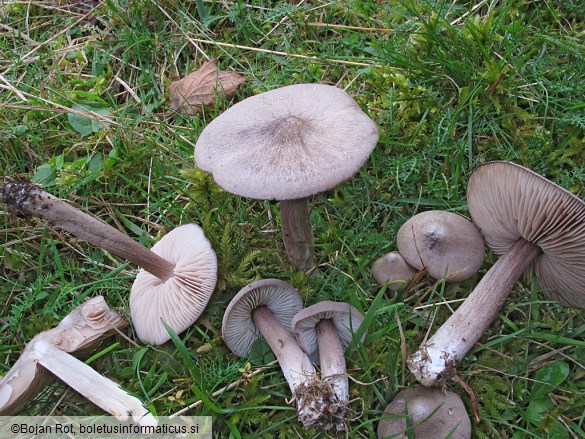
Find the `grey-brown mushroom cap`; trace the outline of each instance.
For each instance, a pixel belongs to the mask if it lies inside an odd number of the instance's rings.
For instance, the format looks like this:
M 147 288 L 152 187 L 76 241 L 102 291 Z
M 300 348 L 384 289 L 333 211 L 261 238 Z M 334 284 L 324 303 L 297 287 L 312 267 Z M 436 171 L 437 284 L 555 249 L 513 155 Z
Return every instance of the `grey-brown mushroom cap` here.
M 373 276 L 379 284 L 388 284 L 388 288 L 392 290 L 397 290 L 409 281 L 417 272 L 417 270 L 408 264 L 402 255 L 397 250 L 386 254 L 375 261 L 372 267 L 372 274 Z
M 330 189 L 353 176 L 363 165 L 375 147 L 379 136 L 377 126 L 360 108 L 350 95 L 341 89 L 323 84 L 299 84 L 280 88 L 250 97 L 238 103 L 213 120 L 201 133 L 195 147 L 195 160 L 198 167 L 212 173 L 217 183 L 227 191 L 245 197 L 268 200 L 286 200 L 304 198 Z
M 322 301 L 299 311 L 293 318 L 290 326 L 294 334 L 301 349 L 315 361 L 318 357 L 318 346 L 316 329 L 316 325 L 322 320 L 327 319 L 331 320 L 337 332 L 340 342 L 345 350 L 352 340 L 354 333 L 358 330 L 364 319 L 363 315 L 354 307 L 347 303 L 328 301 Z M 362 343 L 366 336 L 365 331 L 360 340 Z
M 217 260 L 216 255 L 201 227 L 194 224 L 187 224 L 174 228 L 152 247 L 152 251 L 175 265 L 173 276 L 163 282 L 159 278 L 144 270 L 140 270 L 132 287 L 129 300 L 131 317 L 138 338 L 147 344 L 159 345 L 169 340 L 170 336 L 164 325 L 163 321 L 177 333 L 182 332 L 195 322 L 204 310 L 211 297 L 217 281 Z
M 573 194 L 536 173 L 512 162 L 497 161 L 481 165 L 474 170 L 470 177 L 467 190 L 468 207 L 473 221 L 479 228 L 488 246 L 495 254 L 502 255 L 517 241 L 522 238 L 540 247 L 541 252 L 525 271 L 525 276 L 530 277 L 535 274 L 541 287 L 548 296 L 562 303 L 576 307 L 585 308 L 585 222 L 585 202 Z
M 252 283 L 241 289 L 231 301 L 226 309 L 222 323 L 222 336 L 229 349 L 238 356 L 245 357 L 249 352 L 253 342 L 260 337 L 260 332 L 253 321 L 252 314 L 253 310 L 261 306 L 266 306 L 285 328 L 290 328 L 292 317 L 303 308 L 303 301 L 296 289 L 286 282 L 275 279 L 264 279 Z
M 386 408 L 378 425 L 377 434 L 379 439 L 390 437 L 400 439 L 411 437 L 419 439 L 436 439 L 449 437 L 451 439 L 470 439 L 472 430 L 471 422 L 464 405 L 458 395 L 453 392 L 445 392 L 436 388 L 427 388 L 420 385 L 400 391 L 395 398 Z M 406 434 L 407 424 L 414 428 L 410 435 Z M 406 413 L 408 409 L 409 422 L 407 423 Z
M 477 272 L 483 263 L 485 255 L 485 247 L 482 235 L 477 227 L 470 221 L 461 215 L 446 211 L 432 210 L 419 213 L 408 220 L 401 226 L 397 234 L 397 248 L 408 264 L 420 270 L 426 268 L 430 276 L 436 279 L 441 279 L 447 275 L 447 280 L 455 282 L 461 281 L 470 277 Z

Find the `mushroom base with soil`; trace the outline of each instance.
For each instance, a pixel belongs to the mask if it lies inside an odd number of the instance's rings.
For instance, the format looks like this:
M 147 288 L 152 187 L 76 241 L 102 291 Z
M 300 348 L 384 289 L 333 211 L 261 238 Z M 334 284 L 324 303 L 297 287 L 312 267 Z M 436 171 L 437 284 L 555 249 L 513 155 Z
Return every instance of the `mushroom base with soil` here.
M 342 432 L 349 413 L 349 379 L 345 359 L 345 349 L 354 338 L 354 334 L 363 322 L 363 317 L 357 309 L 346 303 L 324 301 L 312 305 L 298 312 L 291 321 L 291 327 L 300 349 L 321 366 L 321 379 L 332 387 L 335 397 L 331 402 L 328 409 L 338 421 L 336 428 L 338 432 Z
M 317 376 L 316 371 L 309 358 L 298 346 L 294 337 L 274 316 L 266 306 L 261 306 L 252 311 L 252 317 L 255 324 L 262 336 L 271 348 L 278 361 L 296 402 L 299 420 L 305 429 L 313 428 L 325 430 L 329 430 L 334 428 L 338 431 L 343 431 L 345 427 L 343 420 L 336 414 L 338 400 L 330 383 L 320 380 Z
M 541 251 L 539 247 L 521 238 L 508 252 L 501 257 L 481 280 L 473 291 L 463 303 L 426 343 L 421 346 L 407 361 L 409 369 L 420 383 L 426 386 L 433 386 L 445 380 L 450 378 L 459 362 L 480 338 L 493 321 L 509 295 L 515 283 L 520 277 L 526 268 Z
M 329 409 L 338 419 L 345 419 L 349 411 L 348 403 L 349 397 L 349 383 L 344 354 L 344 349 L 340 341 L 333 323 L 330 319 L 323 319 L 316 326 L 317 340 L 320 354 L 321 376 L 324 381 L 328 381 L 332 387 L 336 397 Z

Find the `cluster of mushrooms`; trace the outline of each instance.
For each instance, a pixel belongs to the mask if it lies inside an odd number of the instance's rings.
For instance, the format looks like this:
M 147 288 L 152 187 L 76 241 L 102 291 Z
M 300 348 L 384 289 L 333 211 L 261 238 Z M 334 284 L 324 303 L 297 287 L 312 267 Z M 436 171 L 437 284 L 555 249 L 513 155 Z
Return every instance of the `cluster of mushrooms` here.
M 378 437 L 470 438 L 472 427 L 462 402 L 455 394 L 436 388 L 451 378 L 457 366 L 495 318 L 516 281 L 523 275 L 536 276 L 545 294 L 569 306 L 585 307 L 582 285 L 585 271 L 585 203 L 574 195 L 526 168 L 509 162 L 491 162 L 477 167 L 468 180 L 467 199 L 472 222 L 452 212 L 426 211 L 407 221 L 397 233 L 398 250 L 373 263 L 373 277 L 395 289 L 403 285 L 420 269 L 437 279 L 457 282 L 474 275 L 483 265 L 485 246 L 500 257 L 454 314 L 407 360 L 408 367 L 420 385 L 403 390 L 387 408 L 379 423 Z M 270 91 L 240 101 L 207 125 L 195 145 L 195 160 L 199 168 L 212 173 L 217 183 L 228 192 L 253 199 L 279 200 L 284 247 L 292 264 L 302 272 L 317 272 L 308 198 L 350 179 L 364 164 L 378 142 L 378 127 L 346 92 L 325 84 L 299 84 Z M 350 418 L 348 380 L 344 351 L 351 341 L 364 341 L 363 316 L 348 303 L 323 302 L 304 308 L 303 300 L 291 285 L 276 279 L 262 279 L 243 288 L 228 305 L 222 322 L 222 336 L 229 349 L 241 358 L 247 356 L 254 341 L 262 336 L 275 354 L 292 393 L 302 426 L 343 433 Z M 4 186 L 4 203 L 19 214 L 36 215 L 73 234 L 141 267 L 130 292 L 130 318 L 140 341 L 155 345 L 169 341 L 168 327 L 178 334 L 194 323 L 210 301 L 217 279 L 217 258 L 203 230 L 195 224 L 180 225 L 148 249 L 114 228 L 29 183 L 15 180 Z M 83 319 L 66 317 L 59 326 L 32 339 L 12 369 L 0 381 L 0 416 L 19 411 L 28 396 L 53 374 L 120 419 L 131 415 L 136 422 L 157 422 L 141 403 L 75 357 L 83 355 L 127 323 L 98 297 L 83 304 L 71 314 L 87 316 Z M 80 373 L 64 374 L 65 367 Z
M 349 411 L 349 383 L 344 353 L 364 319 L 356 308 L 346 303 L 327 301 L 320 302 L 303 309 L 303 301 L 296 289 L 286 282 L 275 279 L 265 279 L 248 284 L 232 299 L 225 312 L 222 325 L 222 334 L 224 341 L 231 351 L 242 358 L 247 356 L 255 340 L 260 336 L 267 342 L 277 359 L 296 402 L 299 420 L 305 428 L 316 428 L 344 432 Z M 317 374 L 314 364 L 320 364 L 321 376 Z M 361 341 L 366 337 L 363 333 Z
M 449 282 L 459 282 L 469 278 L 479 271 L 484 261 L 485 252 L 483 238 L 479 230 L 471 221 L 460 215 L 446 211 L 430 210 L 418 214 L 409 219 L 400 227 L 396 238 L 398 250 L 390 252 L 375 261 L 372 267 L 372 275 L 381 284 L 387 284 L 390 289 L 397 290 L 407 284 L 419 271 L 424 270 L 432 278 Z

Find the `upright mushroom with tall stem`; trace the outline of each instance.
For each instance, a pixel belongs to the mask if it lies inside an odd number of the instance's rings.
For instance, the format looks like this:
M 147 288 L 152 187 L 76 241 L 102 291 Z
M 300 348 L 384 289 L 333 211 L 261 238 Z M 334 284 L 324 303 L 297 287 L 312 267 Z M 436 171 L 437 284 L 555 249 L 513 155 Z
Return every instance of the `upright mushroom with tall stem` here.
M 283 241 L 289 259 L 299 270 L 306 271 L 314 267 L 313 233 L 309 216 L 308 197 L 333 188 L 352 177 L 363 165 L 376 145 L 379 134 L 376 124 L 364 113 L 350 95 L 341 89 L 323 84 L 297 84 L 269 91 L 243 100 L 213 120 L 201 133 L 195 147 L 195 161 L 201 169 L 211 172 L 219 185 L 231 193 L 255 199 L 280 201 Z
M 251 283 L 245 287 L 232 299 L 225 312 L 222 324 L 222 335 L 225 343 L 237 356 L 244 357 L 248 354 L 254 341 L 261 336 L 266 340 L 276 357 L 296 402 L 299 420 L 305 428 L 330 429 L 336 420 L 334 415 L 330 412 L 330 405 L 335 399 L 331 387 L 321 382 L 311 361 L 298 345 L 290 329 L 292 317 L 303 308 L 302 299 L 296 290 L 286 282 L 274 279 L 266 279 Z
M 468 207 L 473 220 L 482 233 L 489 248 L 495 253 L 501 256 L 463 303 L 420 349 L 408 358 L 408 366 L 419 382 L 426 386 L 432 386 L 450 378 L 456 366 L 492 323 L 511 291 L 515 283 L 523 273 L 536 276 L 541 288 L 551 297 L 571 306 L 585 308 L 585 291 L 583 287 L 585 280 L 585 202 L 571 193 L 530 170 L 510 162 L 491 162 L 480 166 L 470 175 L 467 191 Z
M 171 338 L 161 321 L 165 322 L 178 334 L 195 322 L 209 301 L 217 279 L 217 261 L 215 253 L 200 227 L 194 224 L 179 226 L 166 235 L 150 250 L 115 228 L 78 209 L 27 181 L 15 181 L 5 184 L 3 191 L 3 199 L 9 210 L 22 214 L 38 216 L 80 238 L 134 263 L 142 268 L 136 278 L 130 296 L 131 317 L 138 336 L 145 343 L 162 344 Z

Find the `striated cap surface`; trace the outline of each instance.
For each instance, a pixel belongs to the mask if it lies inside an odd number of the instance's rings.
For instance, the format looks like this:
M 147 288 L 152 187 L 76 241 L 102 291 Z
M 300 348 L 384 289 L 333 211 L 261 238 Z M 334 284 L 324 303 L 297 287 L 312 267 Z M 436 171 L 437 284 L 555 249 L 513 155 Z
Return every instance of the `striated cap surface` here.
M 238 195 L 256 199 L 275 200 L 286 200 L 302 198 L 328 190 L 350 178 L 362 167 L 377 143 L 379 134 L 376 124 L 364 113 L 348 93 L 335 87 L 322 84 L 299 84 L 280 88 L 256 95 L 239 102 L 208 124 L 201 134 L 195 147 L 195 160 L 199 168 L 212 173 L 217 183 L 226 190 Z

